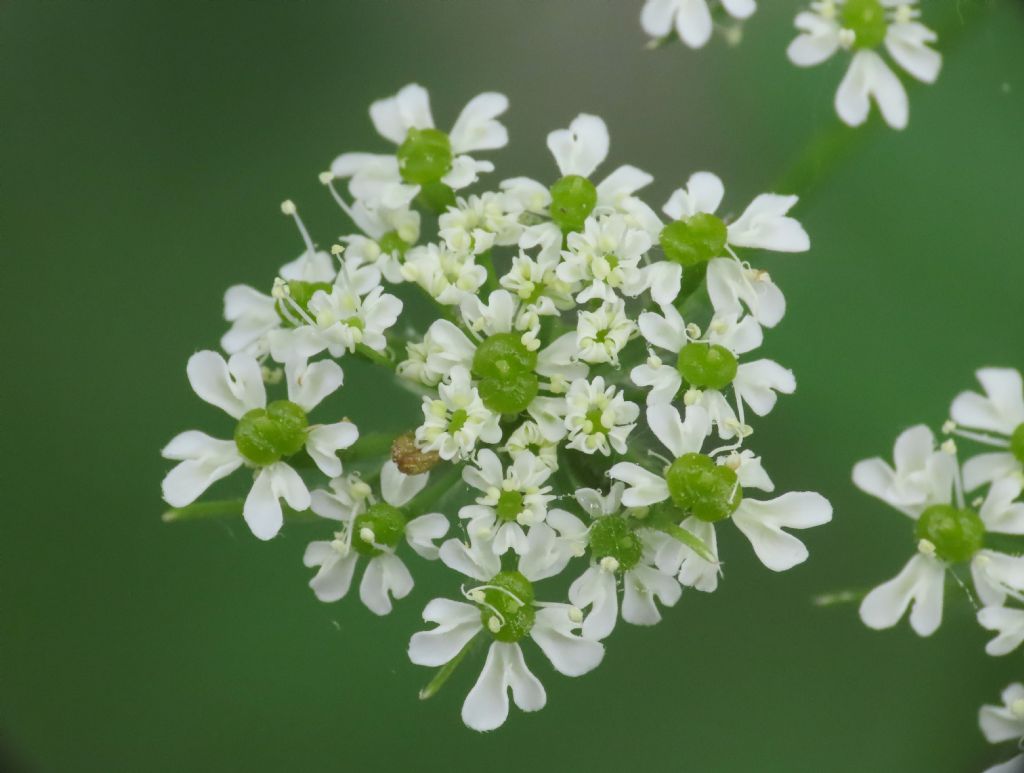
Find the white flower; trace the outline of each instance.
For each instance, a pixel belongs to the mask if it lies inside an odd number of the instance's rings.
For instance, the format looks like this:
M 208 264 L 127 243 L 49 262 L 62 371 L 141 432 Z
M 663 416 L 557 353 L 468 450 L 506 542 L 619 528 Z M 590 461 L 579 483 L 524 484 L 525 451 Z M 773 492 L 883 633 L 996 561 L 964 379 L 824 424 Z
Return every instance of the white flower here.
M 531 452 L 544 464 L 553 471 L 558 469 L 557 450 L 559 444 L 548 439 L 542 432 L 538 424 L 534 421 L 524 421 L 507 438 L 504 446 L 498 449 L 515 457 L 524 452 Z
M 415 432 L 416 443 L 425 451 L 437 451 L 444 460 L 465 459 L 474 451 L 478 442 L 498 443 L 501 439 L 500 417 L 486 408 L 481 400 L 476 388 L 472 386 L 469 372 L 463 367 L 457 366 L 452 368 L 447 380 L 438 386 L 439 399 L 424 397 L 423 406 L 424 422 Z
M 744 497 L 731 515 L 733 522 L 750 542 L 755 553 L 764 565 L 774 571 L 785 571 L 808 559 L 808 549 L 799 539 L 783 530 L 811 528 L 831 522 L 832 508 L 828 501 L 815 492 L 790 492 L 771 500 L 758 501 Z M 696 405 L 687 408 L 685 422 L 673 406 L 663 404 L 647 407 L 647 424 L 676 460 L 687 454 L 699 454 L 712 422 L 707 411 Z M 670 489 L 666 478 L 631 462 L 619 462 L 610 469 L 609 476 L 627 484 L 622 503 L 631 507 L 643 507 L 670 499 Z M 771 483 L 758 462 L 741 458 L 736 470 L 738 487 L 771 490 Z M 722 463 L 727 463 L 732 457 L 725 457 Z
M 190 357 L 187 370 L 192 388 L 201 399 L 220 408 L 240 422 L 235 441 L 217 440 L 197 431 L 189 431 L 174 437 L 162 452 L 164 458 L 181 461 L 163 480 L 164 499 L 175 508 L 190 505 L 211 485 L 245 463 L 256 470 L 255 481 L 244 504 L 243 517 L 256 537 L 266 540 L 276 535 L 283 523 L 283 513 L 279 500 L 283 498 L 293 510 L 303 511 L 310 506 L 310 493 L 298 473 L 283 458 L 304 448 L 323 473 L 336 478 L 343 470 L 336 451 L 349 447 L 359 436 L 354 424 L 349 421 L 305 427 L 305 415 L 342 384 L 342 370 L 336 363 L 327 361 L 308 364 L 293 361 L 286 366 L 289 400 L 283 418 L 272 410 L 283 400 L 268 407 L 260 366 L 252 356 L 236 353 L 227 362 L 216 352 L 202 351 Z M 261 421 L 274 425 L 268 434 Z M 274 445 L 286 441 L 287 449 Z
M 799 222 L 787 214 L 799 200 L 797 196 L 767 193 L 758 195 L 735 221 L 726 225 L 726 246 L 790 253 L 807 251 L 810 247 L 809 237 Z M 724 197 L 724 185 L 719 177 L 709 172 L 697 172 L 690 176 L 686 187 L 675 190 L 662 209 L 672 220 L 684 220 L 699 215 L 715 215 Z M 710 257 L 723 257 L 718 254 Z
M 703 47 L 711 37 L 713 28 L 712 13 L 708 0 L 646 0 L 641 17 L 641 25 L 646 33 L 655 38 L 665 38 L 674 30 L 681 40 L 688 46 L 695 49 Z M 756 0 L 720 0 L 720 5 L 726 13 L 738 20 L 748 19 L 756 10 Z
M 477 181 L 479 172 L 493 172 L 493 163 L 475 160 L 468 154 L 475 151 L 499 149 L 508 143 L 507 129 L 496 119 L 509 107 L 507 97 L 496 93 L 483 93 L 472 99 L 463 109 L 448 135 L 437 133 L 449 147 L 451 156 L 446 168 L 439 169 L 438 180 L 456 191 Z M 331 173 L 337 178 L 350 178 L 349 191 L 356 198 L 381 206 L 396 208 L 409 203 L 421 189 L 419 184 L 409 182 L 402 166 L 400 149 L 399 156 L 361 153 L 345 153 L 332 162 Z M 373 102 L 369 114 L 379 135 L 400 146 L 414 136 L 412 131 L 435 130 L 427 91 L 417 84 L 408 84 L 393 97 Z
M 999 448 L 997 452 L 982 454 L 969 460 L 964 466 L 964 482 L 967 489 L 972 490 L 986 483 L 1005 477 L 1024 477 L 1024 385 L 1019 371 L 1007 368 L 982 368 L 976 374 L 986 394 L 967 391 L 957 395 L 951 407 L 951 417 L 956 424 L 982 432 L 966 432 L 954 426 L 954 432 L 987 445 Z
M 564 425 L 568 433 L 568 447 L 590 454 L 597 453 L 608 456 L 613 448 L 617 453 L 625 453 L 627 437 L 636 425 L 639 409 L 634 403 L 625 400 L 621 392 L 613 385 L 606 386 L 603 377 L 598 376 L 592 380 L 578 379 L 573 381 L 565 397 L 566 407 Z
M 622 578 L 623 598 L 621 610 L 623 620 L 634 625 L 654 625 L 662 619 L 654 599 L 666 606 L 673 606 L 681 596 L 681 587 L 671 572 L 665 572 L 653 565 L 658 535 L 647 528 L 633 531 L 635 541 L 629 565 L 624 565 L 617 557 L 594 554 L 592 565 L 574 581 L 569 590 L 570 601 L 577 607 L 590 610 L 583 624 L 583 637 L 599 641 L 612 633 L 619 614 L 618 587 L 618 575 Z M 583 508 L 596 522 L 606 518 L 619 518 L 629 524 L 621 503 L 623 484 L 615 483 L 606 496 L 593 489 L 582 489 L 576 492 L 576 499 Z M 602 527 L 596 523 L 590 529 Z
M 567 128 L 553 131 L 547 136 L 547 143 L 561 175 L 590 178 L 608 155 L 610 142 L 607 126 L 601 117 L 580 113 Z M 634 194 L 651 183 L 654 178 L 649 174 L 631 165 L 624 165 L 617 168 L 602 181 L 595 184 L 596 202 L 593 210 L 595 214 L 617 213 L 624 216 L 631 227 L 642 228 L 655 238 L 661 227 L 660 220 L 650 207 Z M 502 190 L 516 197 L 526 211 L 546 215 L 552 200 L 549 188 L 535 181 L 522 177 L 506 180 L 501 183 Z M 548 223 L 532 232 L 527 229 L 532 238 L 542 238 L 541 233 L 553 234 L 560 243 L 561 237 L 558 226 Z M 521 242 L 524 248 L 529 246 Z
M 897 576 L 872 590 L 863 600 L 859 611 L 863 622 L 871 628 L 882 629 L 896 625 L 911 605 L 910 625 L 919 636 L 930 636 L 941 625 L 946 571 L 955 563 L 968 561 L 975 590 L 984 606 L 1001 606 L 1009 595 L 1024 601 L 1024 558 L 981 548 L 984 532 L 1024 534 L 1024 503 L 1014 502 L 1022 490 L 1019 481 L 1002 480 L 992 486 L 977 512 L 965 509 L 959 484 L 955 485 L 958 501 L 956 508 L 952 506 L 954 482 L 940 464 L 928 466 L 931 461 L 928 438 L 918 427 L 901 435 L 904 444 L 900 454 L 909 454 L 909 461 L 904 461 L 904 469 L 911 470 L 911 486 L 899 489 L 899 463 L 893 478 L 883 477 L 883 466 L 873 459 L 878 471 L 854 477 L 858 485 L 918 522 L 939 516 L 944 526 L 939 530 L 919 539 L 917 552 Z M 954 464 L 953 478 L 959 474 Z M 864 470 L 862 461 L 856 469 Z
M 451 207 L 438 218 L 438 234 L 454 252 L 471 252 L 478 255 L 486 252 L 494 246 L 507 246 L 517 244 L 523 230 L 518 218 L 522 210 L 514 198 L 500 192 L 488 192 L 457 199 L 456 205 Z
M 375 267 L 351 268 L 347 266 L 339 275 L 337 283 L 329 291 L 317 290 L 309 300 L 305 311 L 296 305 L 296 309 L 305 323 L 290 329 L 272 331 L 269 335 L 271 354 L 277 362 L 286 362 L 292 359 L 308 359 L 326 349 L 334 357 L 353 352 L 360 345 L 381 353 L 388 346 L 385 332 L 395 324 L 403 308 L 403 302 L 387 292 L 379 285 L 380 273 Z
M 979 714 L 979 724 L 986 739 L 991 743 L 999 743 L 1010 740 L 1024 737 L 1024 685 L 1017 682 L 1008 686 L 1001 694 L 1003 705 L 999 706 L 991 705 L 986 705 L 981 708 Z
M 592 299 L 615 300 L 617 292 L 633 298 L 648 288 L 647 274 L 639 262 L 652 246 L 651 236 L 645 231 L 630 227 L 625 218 L 619 215 L 609 215 L 599 218 L 587 218 L 583 232 L 571 232 L 567 239 L 567 248 L 562 254 L 563 260 L 557 269 L 557 277 L 575 288 L 577 302 L 582 303 Z
M 360 585 L 360 599 L 374 614 L 385 615 L 393 609 L 391 599 L 403 599 L 413 588 L 413 579 L 402 560 L 395 555 L 398 542 L 403 537 L 420 556 L 433 560 L 439 553 L 434 541 L 443 537 L 448 531 L 448 519 L 440 513 L 428 513 L 406 521 L 404 512 L 399 514 L 401 529 L 373 529 L 379 523 L 394 526 L 383 519 L 394 514 L 384 509 L 385 516 L 374 516 L 374 499 L 368 486 L 356 476 L 331 480 L 332 491 L 313 491 L 311 508 L 316 514 L 343 524 L 331 540 L 310 542 L 302 559 L 307 567 L 320 567 L 309 584 L 320 601 L 331 602 L 344 598 L 349 589 L 360 554 L 370 557 Z M 388 506 L 401 510 L 427 485 L 429 474 L 407 476 L 400 472 L 394 462 L 387 461 L 381 471 L 381 497 Z
M 606 301 L 598 308 L 592 311 L 580 311 L 577 321 L 576 343 L 579 359 L 590 364 L 610 363 L 618 368 L 618 355 L 637 332 L 637 324 L 626 315 L 624 302 L 620 299 Z
M 997 631 L 997 636 L 986 645 L 986 653 L 993 656 L 1000 656 L 1008 654 L 1020 646 L 1024 639 L 1024 610 L 999 606 L 987 606 L 978 611 L 977 618 L 980 625 L 988 630 Z
M 759 416 L 767 415 L 777 403 L 777 393 L 790 394 L 795 391 L 796 383 L 792 372 L 772 360 L 762 359 L 749 362 L 738 362 L 739 356 L 759 347 L 764 337 L 761 328 L 753 317 L 721 313 L 714 315 L 703 338 L 691 338 L 692 330 L 673 306 L 663 306 L 661 315 L 651 312 L 641 312 L 638 321 L 640 332 L 649 343 L 672 354 L 672 361 L 679 362 L 679 355 L 685 347 L 695 345 L 714 352 L 720 362 L 732 357 L 736 369 L 731 384 L 736 404 L 735 411 L 725 396 L 723 389 L 711 388 L 705 383 L 693 384 L 686 397 L 687 404 L 699 404 L 708 411 L 722 438 L 744 437 L 751 431 L 744 421 L 744 406 L 748 406 Z M 639 386 L 652 388 L 647 397 L 648 405 L 663 404 L 674 401 L 685 380 L 679 367 L 663 362 L 657 354 L 652 354 L 647 362 L 634 368 L 630 375 L 633 382 Z
M 835 98 L 835 108 L 840 118 L 849 125 L 858 126 L 868 118 L 870 99 L 874 99 L 887 123 L 894 129 L 904 129 L 908 123 L 909 111 L 906 91 L 898 78 L 875 49 L 884 44 L 890 55 L 908 74 L 925 83 L 934 83 L 941 67 L 941 55 L 928 46 L 936 42 L 938 35 L 915 19 L 920 15 L 913 0 L 819 0 L 811 4 L 811 10 L 802 12 L 795 19 L 801 34 L 790 44 L 787 54 L 793 63 L 802 67 L 814 66 L 828 59 L 840 48 L 854 51 L 852 60 Z
M 224 297 L 224 317 L 232 326 L 221 339 L 221 346 L 228 355 L 243 352 L 259 357 L 267 353 L 270 347 L 267 336 L 273 330 L 279 329 L 284 321 L 278 299 L 262 293 L 247 285 L 234 285 L 227 290 Z M 307 283 L 312 285 L 333 283 L 337 274 L 335 261 L 326 251 L 317 251 L 292 202 L 285 202 L 282 209 L 292 216 L 306 245 L 304 252 L 297 258 L 281 267 L 277 275 L 286 282 Z
M 406 254 L 406 260 L 401 269 L 403 278 L 420 286 L 441 305 L 458 305 L 468 297 L 472 297 L 488 278 L 486 268 L 475 263 L 475 256 L 470 252 L 455 252 L 444 245 L 428 244 L 410 249 Z
M 570 284 L 560 279 L 557 274 L 557 268 L 561 260 L 560 252 L 556 250 L 543 253 L 535 258 L 523 252 L 513 257 L 511 266 L 508 272 L 500 278 L 499 283 L 502 287 L 518 296 L 521 303 L 521 314 L 528 313 L 536 317 L 543 316 L 557 316 L 560 311 L 572 309 L 575 305 Z
M 548 503 L 554 499 L 550 485 L 544 485 L 552 473 L 551 469 L 529 451 L 522 451 L 514 457 L 513 462 L 504 469 L 497 455 L 487 448 L 477 453 L 474 465 L 467 465 L 463 470 L 463 480 L 483 494 L 476 498 L 476 504 L 462 507 L 458 517 L 468 521 L 467 530 L 471 538 L 489 541 L 491 547 L 499 556 L 510 549 L 521 555 L 527 550 L 528 544 L 524 527 L 528 528 L 545 521 Z
M 935 437 L 926 425 L 917 425 L 901 433 L 894 445 L 894 468 L 878 457 L 857 462 L 853 470 L 853 481 L 862 490 L 906 514 L 916 518 L 927 506 L 949 502 L 957 464 L 951 455 L 937 448 Z
M 488 546 L 475 543 L 469 546 L 452 539 L 442 545 L 441 558 L 448 566 L 481 583 L 463 592 L 473 604 L 434 598 L 424 609 L 424 620 L 437 624 L 434 629 L 414 634 L 409 643 L 409 657 L 415 664 L 433 667 L 443 666 L 454 658 L 478 635 L 493 637 L 482 672 L 463 704 L 462 717 L 467 726 L 478 731 L 496 730 L 507 718 L 509 689 L 517 706 L 524 711 L 537 711 L 546 704 L 544 687 L 526 666 L 520 643 L 527 635 L 538 645 L 558 672 L 568 676 L 580 676 L 594 669 L 604 656 L 603 644 L 580 637 L 575 631 L 581 626 L 579 610 L 566 604 L 536 602 L 532 599 L 532 583 L 551 576 L 565 565 L 559 552 L 547 550 L 542 544 L 555 541 L 554 532 L 545 524 L 539 524 L 530 530 L 531 549 L 518 562 L 518 572 L 526 583 L 516 582 L 531 594 L 530 598 L 521 598 L 505 584 L 497 584 L 502 576 L 500 560 Z

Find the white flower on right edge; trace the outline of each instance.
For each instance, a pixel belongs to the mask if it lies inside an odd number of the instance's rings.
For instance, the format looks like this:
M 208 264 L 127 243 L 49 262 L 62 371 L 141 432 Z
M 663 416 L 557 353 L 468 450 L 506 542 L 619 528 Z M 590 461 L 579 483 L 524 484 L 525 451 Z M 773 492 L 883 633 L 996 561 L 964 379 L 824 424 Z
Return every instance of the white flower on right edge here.
M 547 524 L 537 524 L 528 533 L 529 549 L 519 560 L 516 571 L 502 570 L 501 560 L 483 540 L 468 545 L 453 539 L 442 544 L 440 558 L 449 567 L 478 582 L 462 591 L 468 603 L 439 598 L 430 601 L 423 613 L 424 620 L 438 624 L 433 629 L 412 635 L 407 653 L 414 664 L 440 668 L 459 655 L 478 635 L 491 641 L 482 672 L 463 703 L 462 718 L 466 725 L 477 731 L 494 730 L 506 721 L 509 708 L 509 689 L 517 706 L 524 711 L 537 711 L 546 705 L 545 688 L 525 663 L 520 643 L 529 636 L 541 649 L 558 672 L 567 676 L 578 677 L 596 668 L 604 656 L 604 645 L 576 634 L 584 619 L 579 609 L 567 604 L 537 602 L 532 584 L 561 572 L 571 555 L 558 547 L 559 539 Z
M 987 532 L 1024 535 L 1024 503 L 1016 502 L 1021 492 L 1020 481 L 1002 480 L 993 485 L 977 510 L 966 505 L 951 441 L 936 449 L 934 436 L 926 426 L 916 426 L 904 432 L 895 442 L 895 469 L 878 458 L 863 461 L 854 467 L 853 480 L 860 489 L 879 498 L 915 521 L 917 552 L 896 577 L 872 590 L 860 605 L 861 619 L 871 628 L 882 629 L 894 626 L 912 605 L 909 624 L 918 635 L 929 636 L 941 624 L 946 572 L 958 565 L 968 565 L 977 596 L 985 606 L 1002 606 L 1008 595 L 1020 600 L 1024 591 L 1024 557 L 1012 556 L 982 547 Z
M 937 79 L 941 66 L 941 55 L 928 46 L 937 42 L 936 32 L 917 21 L 920 15 L 915 0 L 817 0 L 796 17 L 796 27 L 802 32 L 790 45 L 787 52 L 791 61 L 798 66 L 809 67 L 822 63 L 840 49 L 853 51 L 852 60 L 835 98 L 835 108 L 840 118 L 851 127 L 865 123 L 870 110 L 870 100 L 874 99 L 886 123 L 894 129 L 905 129 L 909 118 L 908 98 L 904 86 L 876 49 L 883 45 L 896 63 L 911 76 L 924 83 L 932 83 Z
M 710 0 L 647 0 L 641 15 L 641 25 L 646 33 L 656 39 L 663 39 L 674 31 L 685 44 L 691 48 L 701 48 L 709 41 L 713 31 L 712 4 L 719 6 L 730 16 L 738 20 L 746 20 L 756 11 L 756 0 L 718 0 L 717 4 Z
M 1024 738 L 1024 685 L 1017 682 L 1008 686 L 1001 695 L 1003 706 L 985 705 L 979 710 L 979 724 L 984 735 L 990 743 L 1001 743 L 1012 740 Z M 1024 768 L 1024 753 L 1006 762 L 987 769 L 984 773 L 1017 773 Z

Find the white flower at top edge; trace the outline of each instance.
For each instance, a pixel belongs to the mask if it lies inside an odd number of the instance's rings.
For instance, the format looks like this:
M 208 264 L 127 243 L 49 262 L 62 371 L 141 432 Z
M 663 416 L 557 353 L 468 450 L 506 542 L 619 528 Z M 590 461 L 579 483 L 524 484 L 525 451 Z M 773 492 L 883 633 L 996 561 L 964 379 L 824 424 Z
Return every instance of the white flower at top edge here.
M 500 555 L 511 549 L 522 555 L 528 547 L 526 533 L 529 528 L 546 520 L 548 503 L 554 499 L 550 485 L 545 485 L 552 473 L 551 469 L 528 450 L 515 455 L 511 464 L 504 468 L 498 456 L 488 448 L 477 453 L 474 463 L 463 468 L 463 480 L 481 493 L 474 504 L 461 507 L 458 518 L 468 521 L 467 530 L 471 538 L 488 541 L 494 551 Z
M 744 497 L 729 517 L 749 541 L 761 562 L 772 571 L 785 571 L 806 560 L 808 556 L 807 547 L 784 528 L 803 529 L 828 523 L 833 515 L 831 505 L 819 494 L 812 492 L 791 492 L 771 500 L 757 501 Z M 648 407 L 647 423 L 675 460 L 687 454 L 699 454 L 711 427 L 710 417 L 705 409 L 696 405 L 687 408 L 685 422 L 674 407 L 662 404 Z M 629 507 L 644 507 L 671 499 L 670 488 L 663 473 L 658 474 L 631 462 L 619 462 L 609 470 L 610 477 L 627 485 L 622 502 Z M 760 466 L 748 460 L 736 470 L 738 485 L 743 488 L 771 489 L 771 483 Z M 733 456 L 722 457 L 721 463 L 728 462 Z
M 895 62 L 911 76 L 924 83 L 932 83 L 937 79 L 942 63 L 941 55 L 929 46 L 937 41 L 936 33 L 916 20 L 920 15 L 914 0 L 818 0 L 796 17 L 796 26 L 800 33 L 788 47 L 788 56 L 793 63 L 802 67 L 814 66 L 830 58 L 840 49 L 853 51 L 852 60 L 835 96 L 835 108 L 840 118 L 849 125 L 857 126 L 866 122 L 870 109 L 870 100 L 874 99 L 886 123 L 894 129 L 905 129 L 909 119 L 908 99 L 904 86 L 876 49 L 883 45 Z
M 951 407 L 951 416 L 956 425 L 949 429 L 954 433 L 999 449 L 995 452 L 978 455 L 965 463 L 963 472 L 965 485 L 968 491 L 1003 477 L 1024 477 L 1024 385 L 1019 371 L 1007 368 L 982 368 L 976 374 L 984 390 L 984 395 L 969 390 L 956 396 Z
M 1021 481 L 1006 479 L 994 483 L 976 511 L 966 506 L 957 462 L 948 443 L 936 451 L 933 436 L 927 428 L 919 425 L 905 432 L 896 440 L 894 469 L 878 458 L 860 462 L 854 469 L 854 483 L 914 520 L 917 551 L 897 576 L 869 592 L 860 606 L 861 619 L 871 628 L 880 629 L 895 626 L 911 606 L 910 625 L 919 636 L 929 636 L 941 625 L 946 572 L 958 564 L 968 564 L 975 592 L 985 606 L 1001 606 L 1008 596 L 1024 601 L 1024 558 L 983 548 L 984 533 L 1024 534 L 1024 504 L 1015 501 L 1021 494 Z
M 451 156 L 447 169 L 439 177 L 439 182 L 455 190 L 465 188 L 476 181 L 479 173 L 493 171 L 493 163 L 475 160 L 468 154 L 481 150 L 492 150 L 504 147 L 508 141 L 507 129 L 496 119 L 508 109 L 508 100 L 503 94 L 488 92 L 473 98 L 463 109 L 450 132 L 445 136 Z M 395 208 L 408 204 L 419 192 L 421 185 L 406 180 L 398 155 L 361 153 L 347 153 L 338 157 L 331 165 L 331 172 L 335 177 L 349 179 L 350 194 L 372 206 Z M 401 147 L 414 131 L 435 130 L 427 90 L 416 84 L 408 84 L 393 97 L 373 102 L 369 113 L 376 129 L 381 136 Z
M 546 524 L 538 524 L 529 531 L 530 548 L 518 561 L 516 577 L 501 571 L 501 562 L 488 545 L 476 542 L 468 546 L 454 539 L 443 543 L 440 554 L 443 563 L 479 583 L 462 591 L 469 603 L 434 598 L 424 610 L 423 618 L 437 627 L 412 635 L 407 653 L 414 664 L 439 668 L 454 659 L 478 634 L 491 639 L 482 672 L 463 704 L 462 717 L 466 725 L 478 731 L 494 730 L 506 721 L 509 708 L 509 689 L 517 706 L 526 712 L 542 709 L 547 699 L 543 686 L 526 665 L 520 643 L 526 638 L 533 639 L 558 672 L 568 676 L 580 676 L 594 669 L 603 659 L 604 647 L 577 634 L 583 620 L 577 609 L 567 604 L 535 601 L 531 584 L 559 573 L 568 557 L 550 546 L 558 539 Z M 530 593 L 529 598 L 521 598 L 515 591 Z
M 348 592 L 360 555 L 369 559 L 360 586 L 360 599 L 376 615 L 388 614 L 392 608 L 392 599 L 402 599 L 412 590 L 414 580 L 402 560 L 394 554 L 402 537 L 418 555 L 429 560 L 437 558 L 438 549 L 433 543 L 447 534 L 449 523 L 443 514 L 434 512 L 407 518 L 403 511 L 396 519 L 387 507 L 375 513 L 376 501 L 369 486 L 357 476 L 332 479 L 329 490 L 317 490 L 312 493 L 311 509 L 322 517 L 340 522 L 341 527 L 330 540 L 311 542 L 306 549 L 303 561 L 307 567 L 319 567 L 309 584 L 320 601 L 332 602 L 343 598 Z M 391 460 L 381 470 L 380 492 L 383 503 L 401 512 L 426 485 L 430 474 L 404 475 Z M 387 530 L 373 528 L 376 522 L 389 526 Z
M 292 509 L 302 511 L 310 506 L 310 494 L 300 475 L 283 459 L 305 448 L 322 472 L 332 478 L 341 474 L 343 468 L 335 452 L 350 446 L 359 437 L 355 425 L 345 420 L 334 424 L 306 426 L 306 414 L 342 385 L 342 370 L 336 363 L 327 361 L 314 363 L 294 362 L 287 364 L 288 400 L 281 413 L 274 410 L 282 401 L 268 405 L 259 362 L 247 355 L 235 354 L 227 362 L 216 352 L 202 351 L 190 357 L 187 370 L 191 385 L 201 399 L 220 408 L 240 422 L 235 441 L 218 440 L 195 430 L 179 434 L 162 450 L 163 457 L 181 462 L 163 479 L 163 498 L 175 508 L 190 505 L 212 484 L 245 464 L 256 471 L 254 483 L 245 501 L 242 515 L 255 536 L 265 540 L 275 536 L 284 522 L 280 499 L 284 499 Z M 269 436 L 261 431 L 261 422 L 272 422 L 276 429 Z M 274 447 L 273 442 L 283 437 L 289 448 Z
M 641 25 L 646 33 L 655 39 L 662 39 L 675 32 L 686 45 L 695 49 L 703 47 L 710 39 L 713 29 L 711 4 L 715 0 L 646 0 L 641 16 Z M 715 5 L 719 5 L 730 16 L 738 20 L 746 20 L 756 11 L 756 0 L 719 0 Z

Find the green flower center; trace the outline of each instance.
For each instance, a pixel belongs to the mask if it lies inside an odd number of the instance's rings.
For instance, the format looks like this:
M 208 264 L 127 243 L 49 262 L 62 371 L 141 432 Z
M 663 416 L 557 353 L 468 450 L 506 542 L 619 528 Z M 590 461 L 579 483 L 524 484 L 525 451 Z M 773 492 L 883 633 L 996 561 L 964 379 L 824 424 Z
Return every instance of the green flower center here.
M 516 333 L 501 333 L 489 337 L 480 344 L 475 352 L 471 368 L 473 373 L 480 379 L 478 388 L 482 401 L 490 410 L 504 414 L 517 414 L 526 409 L 536 396 L 539 388 L 539 380 L 534 371 L 537 361 L 537 354 L 527 348 Z
M 621 571 L 627 571 L 637 565 L 642 557 L 643 546 L 627 516 L 605 516 L 595 519 L 590 530 L 590 544 L 593 556 L 599 561 L 605 558 L 613 558 Z
M 550 208 L 550 217 L 561 229 L 565 233 L 582 231 L 586 219 L 595 208 L 597 201 L 597 192 L 595 186 L 586 178 L 576 175 L 569 175 L 562 178 L 552 185 L 550 189 L 552 200 Z
M 970 560 L 982 547 L 985 533 L 985 529 L 978 513 L 970 509 L 958 509 L 950 505 L 933 505 L 925 510 L 918 519 L 915 530 L 918 540 L 928 540 L 935 548 L 936 556 L 949 563 L 957 563 Z
M 690 217 L 670 223 L 662 229 L 659 241 L 666 258 L 687 267 L 694 266 L 723 255 L 727 237 L 727 229 L 725 223 L 719 218 L 709 213 L 698 213 Z
M 484 626 L 496 640 L 510 643 L 518 641 L 528 634 L 533 626 L 536 613 L 533 606 L 534 596 L 532 585 L 523 575 L 516 571 L 506 571 L 495 576 L 486 584 L 491 587 L 479 589 L 483 596 L 483 600 L 476 603 L 481 611 L 481 619 Z
M 292 302 L 298 305 L 305 313 L 309 315 L 308 305 L 313 295 L 320 290 L 330 293 L 332 289 L 332 284 L 324 282 L 311 282 L 300 280 L 289 280 L 287 284 L 291 301 L 279 300 L 275 303 L 275 308 L 284 326 L 294 327 L 297 315 Z M 304 323 L 299 318 L 299 324 Z
M 720 390 L 731 384 L 737 373 L 738 365 L 736 357 L 726 348 L 716 344 L 698 343 L 691 343 L 684 346 L 680 351 L 677 362 L 677 369 L 685 381 L 694 387 Z
M 672 500 L 676 505 L 705 522 L 714 522 L 727 518 L 738 508 L 744 496 L 735 471 L 728 467 L 716 464 L 712 458 L 703 454 L 689 453 L 675 460 L 666 472 L 666 480 Z
M 353 523 L 352 548 L 362 555 L 369 556 L 380 555 L 383 551 L 374 545 L 386 546 L 392 548 L 398 545 L 405 533 L 406 518 L 401 510 L 382 502 L 373 505 L 364 513 L 356 517 Z
M 448 136 L 439 130 L 431 128 L 423 129 L 409 129 L 405 140 L 399 147 L 397 152 L 400 174 L 403 180 L 411 184 L 424 185 L 440 182 L 441 178 L 452 168 L 453 154 Z
M 588 434 L 594 434 L 598 433 L 607 434 L 609 430 L 603 423 L 602 418 L 604 411 L 599 408 L 592 408 L 585 415 L 586 421 L 590 423 L 592 428 Z
M 410 245 L 398 235 L 397 231 L 389 231 L 380 237 L 377 243 L 382 253 L 403 256 L 406 252 Z
M 453 412 L 449 420 L 447 431 L 449 433 L 454 433 L 462 429 L 468 420 L 468 413 L 465 409 L 459 408 Z
M 854 47 L 858 49 L 869 49 L 878 47 L 885 39 L 888 25 L 885 16 L 885 12 L 880 0 L 847 0 L 842 9 L 842 24 L 844 28 L 852 30 L 855 34 Z
M 306 442 L 308 421 L 305 411 L 293 402 L 281 400 L 270 403 L 266 408 L 254 408 L 242 416 L 235 428 L 234 439 L 239 452 L 249 461 L 260 466 L 266 466 L 299 452 Z
M 495 509 L 499 520 L 507 522 L 515 521 L 520 514 L 524 509 L 524 499 L 522 493 L 518 491 L 502 491 Z
M 1024 424 L 1022 424 L 1015 429 L 1010 438 L 1010 450 L 1017 460 L 1024 464 Z

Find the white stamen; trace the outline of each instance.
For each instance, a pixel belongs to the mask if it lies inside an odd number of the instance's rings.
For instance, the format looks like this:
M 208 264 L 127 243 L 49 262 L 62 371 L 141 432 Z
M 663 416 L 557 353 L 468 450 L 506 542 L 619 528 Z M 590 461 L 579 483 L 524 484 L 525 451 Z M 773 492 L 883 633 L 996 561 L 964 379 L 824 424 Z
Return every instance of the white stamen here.
M 947 435 L 953 433 L 957 429 L 957 425 L 955 421 L 951 420 L 947 420 L 942 426 L 942 433 Z
M 618 570 L 620 565 L 618 560 L 611 556 L 604 556 L 599 563 L 601 569 L 609 573 L 613 573 Z
M 492 634 L 496 634 L 500 631 L 503 626 L 502 622 L 497 616 L 493 616 L 488 619 L 487 626 Z
M 918 550 L 921 554 L 934 557 L 936 552 L 935 544 L 926 539 L 922 538 L 918 544 Z
M 360 539 L 365 542 L 369 544 L 373 544 L 375 540 L 375 535 L 372 529 L 368 527 L 362 527 L 359 532 Z
M 319 181 L 324 185 L 328 185 L 333 181 L 334 177 L 333 173 L 330 171 L 323 171 L 318 176 Z
M 703 394 L 702 391 L 694 388 L 689 388 L 683 396 L 684 405 L 689 406 L 697 404 L 701 399 Z
M 940 447 L 943 452 L 948 454 L 952 456 L 957 454 L 957 447 L 955 441 L 952 439 L 948 439 L 942 443 Z
M 292 216 L 296 214 L 296 207 L 293 201 L 289 199 L 282 201 L 280 206 L 282 213 L 288 216 Z
M 568 611 L 568 616 L 571 622 L 578 624 L 583 621 L 583 612 L 578 607 L 572 606 Z

